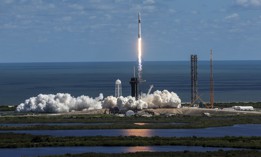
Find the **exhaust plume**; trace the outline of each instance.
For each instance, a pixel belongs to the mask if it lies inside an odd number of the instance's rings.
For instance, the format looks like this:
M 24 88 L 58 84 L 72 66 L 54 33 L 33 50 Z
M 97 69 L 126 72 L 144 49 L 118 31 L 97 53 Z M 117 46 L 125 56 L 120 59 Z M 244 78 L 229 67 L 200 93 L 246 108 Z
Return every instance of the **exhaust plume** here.
M 29 98 L 23 103 L 17 106 L 16 111 L 19 112 L 24 112 L 47 113 L 58 113 L 76 111 L 81 111 L 97 109 L 103 109 L 101 108 L 107 109 L 117 107 L 121 110 L 137 109 L 138 110 L 150 108 L 181 108 L 181 101 L 179 97 L 178 97 L 176 93 L 167 91 L 166 89 L 162 91 L 156 91 L 151 94 L 142 96 L 140 100 L 135 100 L 135 98 L 130 96 L 124 97 L 122 96 L 117 98 L 113 96 L 109 96 L 103 99 L 103 94 L 100 94 L 99 97 L 93 98 L 83 95 L 78 97 L 74 97 L 67 93 L 57 93 L 56 95 L 52 94 L 39 94 L 38 96 Z
M 141 17 L 139 12 L 138 14 L 138 77 L 139 81 L 142 81 L 142 47 L 141 32 Z
M 139 80 L 142 80 L 142 50 L 141 45 L 142 47 L 142 42 L 141 38 L 138 38 L 138 76 Z
M 67 93 L 58 93 L 55 95 L 51 94 L 45 95 L 47 94 L 39 94 L 38 96 L 29 98 L 30 99 L 25 100 L 25 102 L 17 106 L 16 111 L 19 112 L 26 112 L 47 113 L 55 113 L 66 112 L 70 112 L 74 110 L 77 111 L 97 109 L 101 109 L 102 108 L 100 99 L 101 100 L 103 99 L 103 95 L 101 94 L 96 98 L 94 99 L 90 97 L 82 95 L 83 96 L 76 97 L 76 98 Z

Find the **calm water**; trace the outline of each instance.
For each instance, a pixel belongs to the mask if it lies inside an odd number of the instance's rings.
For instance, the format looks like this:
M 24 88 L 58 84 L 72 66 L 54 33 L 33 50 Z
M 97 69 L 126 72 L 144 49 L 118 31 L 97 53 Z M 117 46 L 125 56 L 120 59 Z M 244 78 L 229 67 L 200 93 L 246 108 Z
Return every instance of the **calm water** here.
M 66 92 L 70 93 L 74 96 L 87 95 L 95 97 L 102 93 L 106 96 L 110 95 L 114 95 L 114 83 L 117 78 L 121 79 L 123 87 L 123 95 L 126 96 L 130 94 L 129 80 L 133 75 L 133 70 L 134 62 L 104 62 L 100 63 L 20 63 L 0 64 L 0 104 L 19 104 L 29 97 L 38 95 L 40 93 L 47 94 L 61 92 Z M 214 63 L 215 101 L 261 101 L 261 61 L 216 61 Z M 154 85 L 153 91 L 157 89 L 161 90 L 165 89 L 176 92 L 184 102 L 188 102 L 190 95 L 190 61 L 182 61 L 178 62 L 143 62 L 143 77 L 147 82 L 141 86 L 142 91 L 146 93 L 150 85 Z M 199 93 L 204 100 L 208 102 L 209 78 L 209 62 L 198 62 Z
M 189 151 L 200 152 L 213 151 L 217 151 L 221 149 L 225 151 L 230 150 L 241 150 L 243 149 L 229 148 L 219 148 L 211 147 L 189 146 L 142 146 L 128 147 L 124 146 L 108 147 L 101 147 L 103 146 L 97 147 L 98 146 L 94 147 L 48 147 L 32 148 L 28 148 L 2 149 L 0 147 L 0 151 L 1 157 L 7 157 L 36 156 L 56 155 L 67 154 L 65 153 L 75 154 L 92 152 L 99 153 L 118 153 L 139 152 L 159 152 L 180 151 L 185 151 L 185 150 Z
M 5 132 L 24 133 L 36 135 L 41 135 L 62 136 L 136 136 L 149 137 L 153 136 L 168 137 L 174 137 L 172 136 L 181 137 L 188 137 L 192 136 L 205 137 L 212 137 L 235 136 L 261 136 L 261 124 L 247 124 L 243 125 L 238 125 L 223 127 L 213 127 L 201 129 L 114 129 L 92 130 L 30 130 L 8 131 L 0 131 L 0 133 Z

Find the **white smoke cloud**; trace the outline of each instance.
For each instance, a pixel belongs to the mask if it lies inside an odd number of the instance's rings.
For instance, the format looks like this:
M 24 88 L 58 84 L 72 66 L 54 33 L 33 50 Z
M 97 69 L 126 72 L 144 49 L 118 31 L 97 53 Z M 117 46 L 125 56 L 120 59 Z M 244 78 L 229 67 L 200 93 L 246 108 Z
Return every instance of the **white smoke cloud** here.
M 167 91 L 168 90 L 158 91 L 158 90 L 154 92 L 154 93 L 147 96 L 143 98 L 144 101 L 148 103 L 148 107 L 151 108 L 162 108 L 167 107 L 180 108 L 181 106 L 181 100 L 176 93 Z
M 102 107 L 105 108 L 110 108 L 117 107 L 121 110 L 134 109 L 138 109 L 138 110 L 150 108 L 180 108 L 181 106 L 181 101 L 179 97 L 178 97 L 176 93 L 167 91 L 168 90 L 158 91 L 158 90 L 153 93 L 148 95 L 143 96 L 141 99 L 137 100 L 135 100 L 135 98 L 130 96 L 126 97 L 121 97 L 117 98 L 110 96 L 105 98 L 103 102 L 102 103 Z
M 74 110 L 77 111 L 90 110 L 94 109 L 111 108 L 117 107 L 121 110 L 136 109 L 140 110 L 150 108 L 166 108 L 164 107 L 173 108 L 181 108 L 181 101 L 179 97 L 178 97 L 176 93 L 165 90 L 162 91 L 156 91 L 153 93 L 148 95 L 144 95 L 141 99 L 137 100 L 133 97 L 130 96 L 126 97 L 121 97 L 123 96 L 117 98 L 112 96 L 108 96 L 103 101 L 103 96 L 102 94 L 98 97 L 94 99 L 90 97 L 86 96 L 80 96 L 76 98 L 67 93 L 57 93 L 56 95 L 50 94 L 47 95 L 43 94 L 39 94 L 38 96 L 29 98 L 19 105 L 16 110 L 18 112 L 28 112 L 47 113 L 51 113 L 70 112 Z
M 101 93 L 99 97 L 98 97 L 94 99 L 87 96 L 83 96 L 76 97 L 76 98 L 67 93 L 57 93 L 56 95 L 50 94 L 47 95 L 43 94 L 39 94 L 38 96 L 29 98 L 30 99 L 25 100 L 25 102 L 18 105 L 16 111 L 21 112 L 25 112 L 50 113 L 69 112 L 73 110 L 77 111 L 81 111 L 85 109 L 85 110 L 100 109 L 102 108 L 100 99 L 103 99 L 103 95 Z

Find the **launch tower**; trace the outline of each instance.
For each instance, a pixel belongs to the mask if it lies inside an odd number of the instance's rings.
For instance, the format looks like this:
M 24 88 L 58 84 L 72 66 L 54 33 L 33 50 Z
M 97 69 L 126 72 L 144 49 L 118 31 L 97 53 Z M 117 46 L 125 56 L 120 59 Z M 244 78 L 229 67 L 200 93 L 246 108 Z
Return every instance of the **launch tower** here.
M 140 90 L 138 89 L 139 85 L 138 87 L 139 82 L 137 77 L 132 77 L 130 81 L 131 87 L 131 95 L 133 98 L 134 96 L 137 101 L 139 97 L 138 91 Z
M 191 55 L 191 104 L 193 105 L 197 99 L 198 95 L 198 88 L 197 90 L 198 86 L 197 71 L 197 55 Z

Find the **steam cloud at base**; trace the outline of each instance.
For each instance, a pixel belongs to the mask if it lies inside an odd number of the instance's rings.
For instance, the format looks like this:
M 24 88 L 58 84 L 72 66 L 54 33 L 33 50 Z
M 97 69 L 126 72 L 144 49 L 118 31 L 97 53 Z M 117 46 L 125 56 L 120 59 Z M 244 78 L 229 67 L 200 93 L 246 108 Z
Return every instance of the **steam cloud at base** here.
M 179 97 L 178 97 L 176 93 L 165 90 L 162 91 L 156 91 L 151 94 L 142 96 L 140 100 L 135 100 L 135 98 L 130 96 L 124 97 L 117 97 L 109 96 L 104 99 L 102 94 L 96 98 L 92 98 L 88 96 L 83 95 L 78 97 L 74 97 L 67 93 L 57 93 L 56 95 L 52 94 L 44 95 L 46 94 L 39 94 L 38 96 L 29 98 L 25 102 L 18 105 L 16 111 L 19 112 L 26 112 L 49 113 L 58 113 L 63 112 L 80 111 L 107 108 L 111 108 L 118 107 L 120 110 L 137 109 L 139 110 L 149 108 L 162 108 L 166 107 L 171 108 L 181 108 L 181 101 Z
M 73 110 L 78 111 L 96 109 L 100 109 L 102 108 L 100 99 L 101 100 L 103 99 L 103 95 L 101 93 L 99 97 L 98 97 L 94 99 L 87 96 L 83 96 L 83 95 L 76 98 L 67 93 L 58 93 L 55 95 L 51 94 L 45 95 L 47 94 L 39 94 L 38 96 L 29 98 L 30 99 L 25 100 L 25 102 L 17 106 L 16 111 L 21 112 L 28 112 L 51 113 L 70 112 Z

